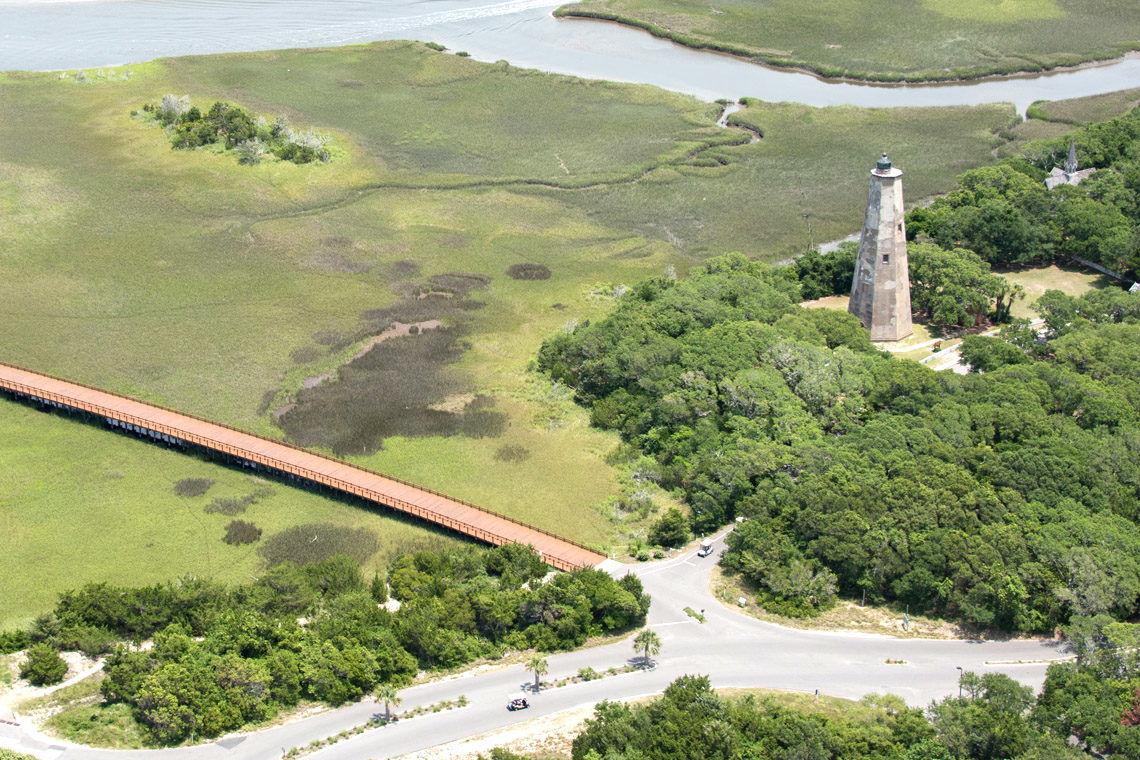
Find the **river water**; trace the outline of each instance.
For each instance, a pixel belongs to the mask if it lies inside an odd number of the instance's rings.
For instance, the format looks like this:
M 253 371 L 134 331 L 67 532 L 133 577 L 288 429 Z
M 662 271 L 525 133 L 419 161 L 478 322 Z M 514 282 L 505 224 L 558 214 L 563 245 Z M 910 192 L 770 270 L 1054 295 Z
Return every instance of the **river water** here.
M 691 50 L 620 25 L 596 21 L 553 18 L 551 11 L 563 3 L 550 0 L 159 0 L 0 0 L 0 69 L 44 70 L 86 68 L 145 61 L 162 56 L 348 44 L 384 39 L 415 39 L 438 42 L 484 61 L 507 60 L 513 65 L 592 78 L 645 83 L 711 100 L 749 96 L 771 101 L 794 101 L 810 105 L 921 106 L 1013 102 L 1022 114 L 1032 101 L 1070 98 L 1140 86 L 1140 55 L 1108 64 L 1034 77 L 1010 78 L 964 85 L 884 86 L 826 82 L 806 74 L 770 69 L 727 56 Z

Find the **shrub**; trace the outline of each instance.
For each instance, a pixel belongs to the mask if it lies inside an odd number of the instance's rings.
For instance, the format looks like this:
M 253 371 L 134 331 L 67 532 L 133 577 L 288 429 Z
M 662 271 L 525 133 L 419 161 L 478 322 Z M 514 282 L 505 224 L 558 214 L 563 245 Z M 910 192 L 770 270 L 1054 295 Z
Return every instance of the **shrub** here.
M 262 534 L 262 529 L 258 528 L 254 523 L 242 520 L 233 520 L 226 527 L 226 534 L 222 540 L 229 545 L 241 545 L 253 543 L 259 540 Z
M 239 164 L 247 165 L 255 165 L 260 163 L 267 154 L 265 146 L 259 139 L 253 138 L 242 142 L 236 145 L 235 151 L 238 155 Z
M 195 497 L 205 494 L 216 481 L 208 478 L 185 478 L 176 482 L 174 489 L 177 495 L 185 497 Z
M 683 513 L 678 508 L 674 507 L 667 510 L 661 518 L 654 523 L 649 532 L 649 541 L 654 544 L 669 547 L 681 546 L 687 542 L 690 536 L 688 523 Z
M 28 633 L 22 630 L 12 630 L 10 631 L 0 632 L 0 654 L 8 654 L 25 649 L 31 644 L 31 639 Z
M 0 760 L 38 760 L 33 755 L 18 753 L 12 750 L 0 748 Z
M 45 642 L 30 646 L 27 652 L 27 657 L 19 672 L 21 678 L 28 680 L 32 685 L 39 686 L 51 685 L 61 682 L 66 674 L 68 669 L 66 662 L 61 658 L 55 648 Z
M 56 643 L 61 649 L 80 651 L 91 658 L 110 652 L 118 639 L 114 633 L 104 628 L 90 625 L 78 625 L 62 630 L 56 638 Z
M 388 601 L 388 592 L 386 580 L 376 573 L 373 578 L 370 584 L 370 595 L 374 602 L 378 604 L 383 604 Z

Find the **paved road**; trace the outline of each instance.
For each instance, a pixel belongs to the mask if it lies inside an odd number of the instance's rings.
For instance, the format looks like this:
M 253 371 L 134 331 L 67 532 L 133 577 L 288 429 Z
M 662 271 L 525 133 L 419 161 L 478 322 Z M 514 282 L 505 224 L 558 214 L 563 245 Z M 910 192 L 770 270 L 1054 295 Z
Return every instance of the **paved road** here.
M 673 679 L 684 674 L 708 674 L 716 687 L 769 687 L 857 698 L 874 691 L 900 694 L 910 705 L 925 706 L 931 701 L 957 692 L 958 666 L 978 672 L 1003 672 L 1036 688 L 1042 683 L 1048 659 L 1065 656 L 1052 642 L 1024 641 L 993 642 L 906 640 L 866 634 L 799 631 L 761 622 L 720 605 L 709 592 L 709 574 L 724 543 L 718 539 L 713 557 L 698 558 L 693 551 L 671 560 L 614 570 L 639 574 L 654 600 L 649 623 L 663 640 L 656 668 L 545 691 L 531 698 L 531 709 L 514 713 L 505 710 L 506 695 L 519 690 L 533 678 L 519 665 L 482 671 L 403 690 L 403 710 L 465 695 L 471 702 L 467 707 L 405 720 L 364 733 L 308 756 L 314 760 L 358 760 L 388 758 L 481 733 L 514 723 L 605 699 L 621 699 L 661 692 Z M 282 751 L 363 723 L 382 709 L 369 701 L 325 713 L 293 724 L 190 748 L 147 751 L 110 751 L 68 746 L 26 733 L 24 728 L 0 724 L 0 744 L 54 760 L 277 760 Z M 626 664 L 634 656 L 629 638 L 617 643 L 549 657 L 548 681 L 571 675 L 587 665 L 598 670 Z M 708 621 L 701 625 L 682 611 L 685 606 L 704 610 Z M 886 659 L 906 661 L 905 665 L 887 665 Z

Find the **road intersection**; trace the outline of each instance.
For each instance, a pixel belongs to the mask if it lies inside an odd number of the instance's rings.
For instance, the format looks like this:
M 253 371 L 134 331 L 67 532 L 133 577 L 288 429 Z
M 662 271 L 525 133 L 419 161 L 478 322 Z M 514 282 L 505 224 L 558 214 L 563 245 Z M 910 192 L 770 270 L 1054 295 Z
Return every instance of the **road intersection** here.
M 314 760 L 357 760 L 390 758 L 606 699 L 626 699 L 658 693 L 681 674 L 708 674 L 714 687 L 761 687 L 812 692 L 854 699 L 873 692 L 897 694 L 916 707 L 957 692 L 958 668 L 981 673 L 1000 672 L 1039 688 L 1049 661 L 1066 656 L 1057 642 L 1033 640 L 987 641 L 904 639 L 861 633 L 802 631 L 762 622 L 718 603 L 709 588 L 709 576 L 723 545 L 723 533 L 716 539 L 714 556 L 699 558 L 693 550 L 668 560 L 631 566 L 610 562 L 604 568 L 615 575 L 634 572 L 654 599 L 648 623 L 663 640 L 657 667 L 546 690 L 530 699 L 531 708 L 517 713 L 506 710 L 506 696 L 523 688 L 532 678 L 521 665 L 485 668 L 405 689 L 401 693 L 405 710 L 467 696 L 468 706 L 398 721 L 363 733 L 306 756 Z M 284 751 L 365 723 L 384 709 L 368 700 L 251 734 L 228 737 L 205 745 L 157 750 L 100 750 L 68 744 L 39 735 L 27 726 L 0 725 L 0 745 L 50 760 L 278 760 Z M 549 656 L 548 682 L 572 675 L 585 666 L 601 671 L 635 661 L 629 638 L 615 643 Z M 705 611 L 703 624 L 684 612 L 684 607 Z

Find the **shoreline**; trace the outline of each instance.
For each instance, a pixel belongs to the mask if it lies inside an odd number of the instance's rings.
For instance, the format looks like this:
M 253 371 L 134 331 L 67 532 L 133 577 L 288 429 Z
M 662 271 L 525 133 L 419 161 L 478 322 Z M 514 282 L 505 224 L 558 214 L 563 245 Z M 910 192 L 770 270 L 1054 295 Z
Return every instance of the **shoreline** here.
M 581 9 L 573 5 L 566 5 L 553 10 L 554 17 L 560 19 L 581 19 L 606 22 L 643 31 L 657 38 L 667 40 L 687 49 L 722 55 L 751 64 L 785 72 L 806 74 L 826 84 L 844 84 L 886 88 L 956 86 L 1019 79 L 1032 79 L 1110 65 L 1140 56 L 1140 48 L 1123 48 L 1107 53 L 1102 58 L 1080 53 L 1082 60 L 1073 64 L 1060 64 L 1032 69 L 1013 69 L 1006 71 L 976 67 L 966 67 L 964 72 L 947 71 L 945 76 L 932 72 L 928 75 L 910 75 L 898 72 L 860 73 L 831 71 L 825 67 L 818 67 L 804 61 L 796 61 L 735 45 L 694 37 L 671 31 L 652 23 L 610 12 Z

